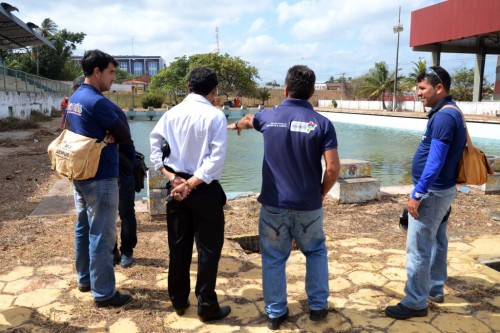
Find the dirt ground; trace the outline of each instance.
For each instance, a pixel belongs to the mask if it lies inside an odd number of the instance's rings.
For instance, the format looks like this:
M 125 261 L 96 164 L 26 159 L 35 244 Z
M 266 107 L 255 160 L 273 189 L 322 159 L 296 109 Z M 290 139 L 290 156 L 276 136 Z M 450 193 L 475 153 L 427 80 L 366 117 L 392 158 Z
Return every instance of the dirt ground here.
M 48 191 L 54 180 L 46 151 L 48 144 L 57 136 L 57 119 L 34 131 L 31 137 L 6 141 L 5 136 L 14 137 L 13 133 L 5 133 L 0 142 L 0 156 L 2 160 L 0 170 L 0 232 L 2 239 L 0 246 L 1 259 L 0 275 L 19 265 L 35 267 L 73 262 L 73 236 L 74 216 L 32 217 L 28 216 Z M 394 248 L 404 249 L 405 238 L 398 227 L 399 215 L 407 200 L 407 196 L 384 196 L 381 200 L 360 204 L 337 204 L 331 199 L 326 200 L 324 212 L 324 226 L 327 237 L 332 240 L 354 237 L 371 237 L 381 241 L 380 248 L 389 243 Z M 500 233 L 500 223 L 492 218 L 492 212 L 500 208 L 500 195 L 485 195 L 473 191 L 468 194 L 459 193 L 454 203 L 450 219 L 449 232 L 450 239 L 466 239 L 474 236 Z M 166 239 L 166 224 L 163 217 L 154 219 L 144 212 L 138 216 L 138 235 L 139 241 L 135 254 L 140 265 L 135 265 L 126 271 L 130 278 L 154 285 L 156 275 L 165 272 L 168 259 Z M 257 215 L 260 207 L 255 196 L 229 201 L 226 207 L 226 236 L 257 234 Z M 148 325 L 153 325 L 161 308 L 160 303 L 168 302 L 167 291 L 155 288 L 155 294 L 141 292 L 139 287 L 134 296 L 143 300 L 127 311 L 134 311 L 134 319 L 146 333 Z M 93 321 L 119 316 L 119 311 L 97 309 L 79 304 L 78 315 L 72 320 L 74 325 L 84 325 Z M 44 317 L 31 318 L 34 323 L 44 322 Z M 64 332 L 64 327 L 58 327 L 53 331 Z M 482 297 L 482 293 L 476 293 L 477 297 Z

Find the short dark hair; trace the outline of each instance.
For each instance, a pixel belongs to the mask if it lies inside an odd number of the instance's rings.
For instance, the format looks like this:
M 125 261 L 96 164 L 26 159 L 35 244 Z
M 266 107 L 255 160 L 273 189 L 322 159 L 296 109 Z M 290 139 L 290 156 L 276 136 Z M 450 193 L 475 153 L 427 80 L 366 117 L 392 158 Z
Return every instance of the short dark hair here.
M 446 92 L 450 92 L 451 82 L 451 78 L 448 72 L 443 68 L 439 66 L 431 66 L 420 73 L 417 77 L 417 81 L 418 83 L 426 79 L 434 88 L 437 84 L 441 83 L 446 91 Z
M 83 57 L 80 62 L 84 75 L 87 77 L 92 75 L 94 68 L 98 67 L 100 71 L 104 71 L 109 65 L 111 62 L 115 67 L 119 67 L 117 61 L 110 55 L 106 53 L 96 49 L 92 50 L 86 51 Z
M 85 79 L 85 76 L 83 75 L 81 75 L 79 76 L 73 80 L 73 84 L 72 89 L 75 90 L 79 88 L 83 83 Z
M 285 85 L 287 86 L 289 97 L 299 99 L 307 100 L 313 95 L 314 91 L 315 79 L 316 81 L 315 73 L 311 69 L 304 65 L 295 65 L 290 68 L 287 73 L 285 81 Z
M 192 92 L 204 96 L 208 95 L 218 84 L 217 76 L 215 72 L 211 69 L 207 67 L 195 67 L 190 71 L 188 79 L 188 85 L 190 92 Z

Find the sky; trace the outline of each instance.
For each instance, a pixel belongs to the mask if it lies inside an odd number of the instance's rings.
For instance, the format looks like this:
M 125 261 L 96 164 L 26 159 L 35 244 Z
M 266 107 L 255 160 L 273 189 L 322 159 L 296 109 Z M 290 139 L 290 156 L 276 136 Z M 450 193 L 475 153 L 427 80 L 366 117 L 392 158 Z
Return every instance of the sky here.
M 72 32 L 84 32 L 86 36 L 82 44 L 77 47 L 74 55 L 82 55 L 87 50 L 96 48 L 115 56 L 122 55 L 161 56 L 167 65 L 178 56 L 214 52 L 216 48 L 216 26 L 218 30 L 218 45 L 220 53 L 239 57 L 258 69 L 261 83 L 272 81 L 283 84 L 287 69 L 295 64 L 305 64 L 315 71 L 318 82 L 324 82 L 332 76 L 336 79 L 342 75 L 353 78 L 365 74 L 376 62 L 385 61 L 392 72 L 396 65 L 397 37 L 392 28 L 398 23 L 398 11 L 401 6 L 401 23 L 404 30 L 400 33 L 399 50 L 399 74 L 408 74 L 419 59 L 432 63 L 431 52 L 413 52 L 409 44 L 411 12 L 444 1 L 440 0 L 313 0 L 291 1 L 257 0 L 217 0 L 213 1 L 177 0 L 106 0 L 8 0 L 7 2 L 20 10 L 13 14 L 24 21 L 40 25 L 45 18 L 50 18 L 57 24 L 59 30 L 66 29 Z M 452 74 L 459 68 L 474 68 L 475 54 L 452 54 L 442 53 L 440 64 Z M 489 82 L 494 82 L 497 56 L 487 55 L 485 75 Z

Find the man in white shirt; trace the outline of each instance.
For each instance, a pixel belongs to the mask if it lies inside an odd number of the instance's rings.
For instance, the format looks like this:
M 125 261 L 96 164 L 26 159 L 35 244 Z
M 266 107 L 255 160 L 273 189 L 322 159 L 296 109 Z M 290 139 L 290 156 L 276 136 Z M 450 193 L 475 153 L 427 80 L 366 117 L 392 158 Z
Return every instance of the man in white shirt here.
M 190 271 L 193 243 L 195 239 L 198 252 L 198 272 L 195 292 L 198 302 L 198 315 L 203 322 L 217 320 L 227 317 L 231 310 L 229 306 L 220 307 L 215 290 L 218 266 L 224 239 L 224 216 L 223 207 L 226 202 L 226 196 L 219 182 L 226 154 L 227 134 L 227 122 L 224 113 L 212 105 L 217 89 L 218 82 L 215 72 L 206 67 L 197 67 L 190 72 L 188 82 L 188 95 L 183 102 L 164 114 L 150 134 L 151 158 L 156 170 L 160 170 L 167 178 L 173 188 L 170 193 L 173 199 L 166 207 L 169 251 L 168 293 L 177 314 L 181 317 L 190 305 L 188 299 L 190 291 Z M 162 140 L 166 140 L 170 147 L 170 154 L 162 161 Z

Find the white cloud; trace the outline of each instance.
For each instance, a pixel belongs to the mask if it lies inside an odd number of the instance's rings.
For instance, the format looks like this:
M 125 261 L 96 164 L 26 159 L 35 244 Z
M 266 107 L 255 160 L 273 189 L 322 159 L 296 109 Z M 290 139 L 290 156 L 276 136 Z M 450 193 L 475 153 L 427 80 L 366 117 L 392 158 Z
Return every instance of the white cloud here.
M 249 29 L 250 34 L 251 33 L 259 32 L 264 25 L 266 21 L 264 18 L 256 18 L 258 19 L 254 20 Z
M 119 0 L 67 0 L 61 5 L 59 0 L 24 0 L 12 4 L 20 9 L 14 14 L 25 22 L 30 21 L 40 25 L 45 18 L 50 18 L 62 29 L 87 33 L 83 44 L 78 46 L 76 53 L 82 55 L 84 50 L 98 48 L 113 55 L 149 55 L 162 56 L 167 64 L 178 56 L 212 52 L 215 47 L 215 27 L 218 26 L 220 51 L 235 56 L 239 56 L 257 68 L 263 76 L 278 80 L 283 77 L 290 66 L 299 63 L 307 64 L 316 71 L 318 79 L 326 80 L 329 76 L 344 72 L 349 76 L 364 75 L 377 61 L 386 61 L 390 68 L 395 66 L 396 35 L 391 31 L 398 18 L 398 7 L 401 6 L 401 22 L 405 29 L 400 35 L 399 63 L 403 73 L 410 71 L 413 62 L 424 56 L 430 63 L 430 53 L 413 52 L 409 46 L 410 22 L 411 11 L 444 1 L 442 0 L 416 0 L 409 2 L 398 0 L 359 0 L 355 1 L 315 0 L 282 1 L 270 0 L 220 0 L 209 3 L 192 0 L 147 0 L 141 1 Z M 462 56 L 443 54 L 442 64 L 452 69 L 464 65 L 473 67 L 474 55 L 466 59 Z M 496 57 L 487 57 L 486 73 L 495 73 Z

